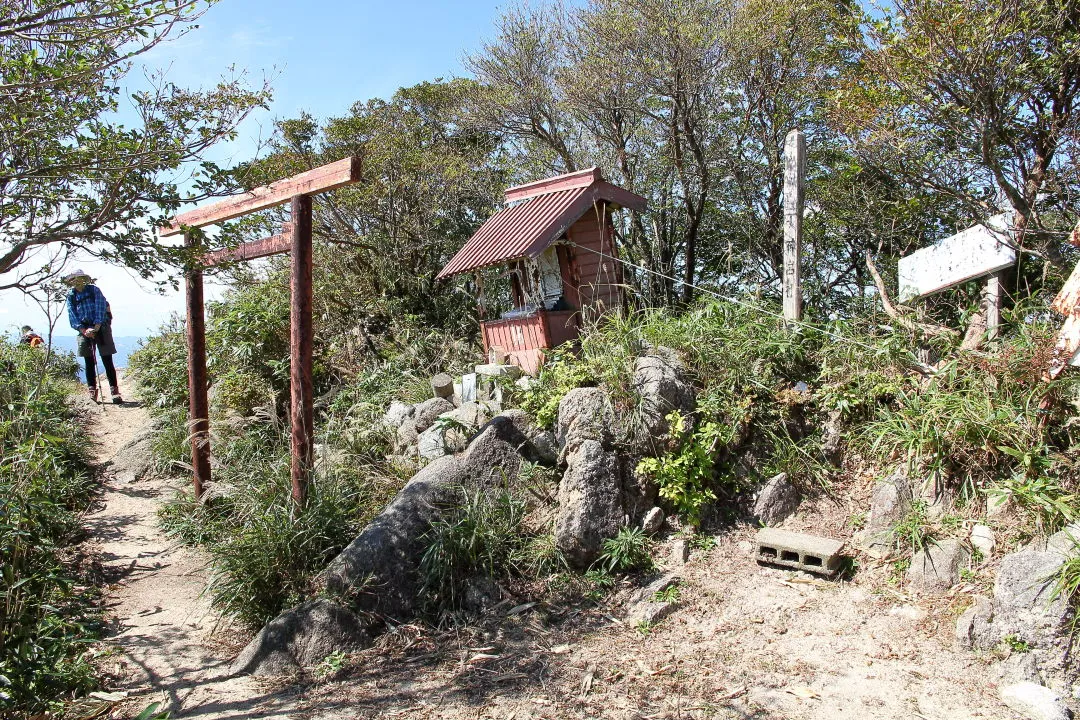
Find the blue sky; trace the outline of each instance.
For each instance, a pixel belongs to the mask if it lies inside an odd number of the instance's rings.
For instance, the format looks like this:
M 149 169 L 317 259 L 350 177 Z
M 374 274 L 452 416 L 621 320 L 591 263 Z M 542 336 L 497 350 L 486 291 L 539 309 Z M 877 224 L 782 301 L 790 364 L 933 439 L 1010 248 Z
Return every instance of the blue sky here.
M 215 149 L 211 157 L 220 164 L 248 160 L 261 139 L 271 132 L 274 119 L 293 117 L 305 109 L 319 119 L 345 113 L 353 103 L 375 97 L 389 97 L 397 88 L 436 78 L 466 75 L 462 59 L 492 36 L 501 5 L 483 0 L 463 2 L 331 2 L 287 3 L 280 0 L 222 0 L 204 14 L 197 29 L 142 56 L 129 77 L 135 89 L 145 71 L 165 70 L 169 79 L 184 87 L 212 86 L 230 66 L 247 71 L 256 84 L 265 76 L 271 79 L 275 97 L 269 112 L 259 112 L 244 123 L 237 141 Z M 116 310 L 115 335 L 143 336 L 151 333 L 173 313 L 183 310 L 182 294 L 159 295 L 125 270 L 86 260 L 79 266 L 94 277 Z M 27 323 L 43 332 L 48 323 L 35 305 L 26 303 L 19 292 L 0 292 L 0 332 L 8 333 Z M 75 335 L 62 319 L 56 334 Z

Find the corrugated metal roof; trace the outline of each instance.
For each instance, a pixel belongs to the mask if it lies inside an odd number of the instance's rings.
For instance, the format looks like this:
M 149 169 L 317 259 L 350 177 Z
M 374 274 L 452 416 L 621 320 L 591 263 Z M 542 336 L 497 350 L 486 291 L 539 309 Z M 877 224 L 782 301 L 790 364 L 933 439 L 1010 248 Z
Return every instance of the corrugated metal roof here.
M 555 241 L 596 202 L 601 201 L 643 209 L 646 200 L 601 180 L 597 172 L 597 178 L 587 186 L 556 190 L 533 196 L 519 203 L 507 206 L 488 219 L 440 272 L 438 279 L 525 257 L 537 255 Z

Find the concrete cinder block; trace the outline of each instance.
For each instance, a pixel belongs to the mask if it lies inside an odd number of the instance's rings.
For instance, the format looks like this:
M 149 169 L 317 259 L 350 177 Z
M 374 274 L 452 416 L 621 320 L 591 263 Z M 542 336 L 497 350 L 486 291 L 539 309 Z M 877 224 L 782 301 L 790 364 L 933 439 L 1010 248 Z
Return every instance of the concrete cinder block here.
M 842 562 L 841 551 L 844 543 L 837 540 L 798 533 L 772 528 L 766 528 L 759 531 L 756 538 L 756 558 L 759 563 L 781 566 L 831 577 L 839 572 Z

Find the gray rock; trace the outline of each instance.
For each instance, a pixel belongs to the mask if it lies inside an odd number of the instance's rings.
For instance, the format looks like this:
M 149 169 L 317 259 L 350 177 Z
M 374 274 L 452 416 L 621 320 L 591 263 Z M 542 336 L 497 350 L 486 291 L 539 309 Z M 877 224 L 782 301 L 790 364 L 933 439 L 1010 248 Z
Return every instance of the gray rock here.
M 1000 685 L 1009 685 L 1027 682 L 1042 684 L 1038 666 L 1036 653 L 1028 652 L 1012 652 L 1005 659 L 998 663 L 994 668 Z
M 671 602 L 644 601 L 635 605 L 628 614 L 627 619 L 630 624 L 635 625 L 654 625 L 672 613 L 677 607 L 677 603 Z
M 351 596 L 355 608 L 400 618 L 413 611 L 417 597 L 417 570 L 424 545 L 422 538 L 434 520 L 453 510 L 461 501 L 461 487 L 495 488 L 503 486 L 517 478 L 521 462 L 518 450 L 528 445 L 528 440 L 507 417 L 495 417 L 485 425 L 462 454 L 438 457 L 417 473 L 378 516 L 330 563 L 317 582 L 332 594 Z
M 433 425 L 420 434 L 417 441 L 417 452 L 422 459 L 428 460 L 432 460 L 452 453 L 453 451 L 449 448 L 446 440 L 447 430 L 444 426 L 437 425 Z
M 452 506 L 457 499 L 456 489 L 469 481 L 468 467 L 458 456 L 445 456 L 434 460 L 411 479 L 384 510 L 331 562 L 321 576 L 322 582 L 331 593 L 344 596 L 360 588 L 357 600 L 362 608 L 396 617 L 404 616 L 413 609 L 416 598 L 415 573 L 423 547 L 421 537 L 444 509 Z
M 450 411 L 442 413 L 438 418 L 449 418 L 454 421 L 460 423 L 468 428 L 477 429 L 487 421 L 490 416 L 487 409 L 478 403 L 472 402 L 463 403 L 458 407 Z
M 108 466 L 118 481 L 131 483 L 142 479 L 150 474 L 153 469 L 155 457 L 153 447 L 155 428 L 154 424 L 148 423 L 138 430 L 132 438 L 118 449 L 109 461 Z
M 1072 523 L 1060 531 L 1052 535 L 1047 542 L 1047 550 L 1061 555 L 1067 557 L 1071 557 L 1080 552 L 1080 523 Z
M 670 429 L 666 416 L 675 410 L 687 414 L 693 411 L 696 400 L 693 388 L 687 380 L 682 364 L 675 352 L 667 348 L 657 347 L 647 355 L 636 358 L 633 385 L 639 397 L 638 411 L 635 415 L 635 425 L 630 429 L 636 444 L 642 452 L 657 453 L 664 447 Z
M 890 531 L 893 526 L 905 518 L 911 511 L 913 498 L 911 488 L 907 478 L 899 470 L 876 485 L 871 496 L 871 505 L 866 527 L 856 537 L 856 543 L 869 549 L 872 555 L 886 551 L 891 542 Z
M 676 572 L 666 572 L 645 586 L 633 592 L 628 598 L 627 603 L 629 605 L 645 602 L 652 601 L 657 594 L 662 592 L 673 586 L 678 585 L 682 582 L 682 575 Z
M 462 375 L 461 390 L 460 395 L 462 402 L 475 402 L 478 398 L 477 389 L 478 379 L 475 373 Z
M 429 399 L 415 406 L 414 422 L 417 433 L 422 433 L 430 427 L 440 415 L 455 410 L 454 405 L 445 399 L 436 397 Z
M 600 388 L 577 388 L 570 391 L 561 399 L 559 406 L 556 433 L 558 443 L 563 453 L 572 452 L 581 442 L 594 441 L 606 448 L 612 445 L 615 420 L 614 412 L 606 392 Z
M 1032 682 L 1023 682 L 1000 688 L 1000 696 L 1003 703 L 1014 711 L 1031 720 L 1069 720 L 1073 715 L 1064 704 L 1060 695 L 1045 687 Z
M 770 526 L 778 524 L 788 517 L 797 509 L 799 502 L 799 494 L 797 488 L 789 481 L 786 473 L 780 473 L 769 480 L 759 493 L 754 508 L 754 514 L 763 525 Z
M 415 446 L 418 441 L 419 434 L 416 428 L 414 417 L 407 417 L 397 429 L 396 438 L 396 448 L 403 451 L 412 446 Z
M 999 646 L 1005 638 L 1013 637 L 1023 641 L 1037 658 L 1040 671 L 1053 686 L 1071 681 L 1076 672 L 1069 662 L 1070 652 L 1070 629 L 1072 611 L 1064 595 L 1052 599 L 1054 580 L 1065 558 L 1056 552 L 1025 550 L 1004 556 L 1001 560 L 994 588 L 993 616 L 990 622 L 983 625 L 976 624 L 973 631 L 975 649 L 989 650 Z
M 981 553 L 983 560 L 987 560 L 992 556 L 996 543 L 995 536 L 992 529 L 988 526 L 983 524 L 976 524 L 971 528 L 970 539 L 971 545 Z
M 510 364 L 499 364 L 494 363 L 475 366 L 474 371 L 477 375 L 488 377 L 504 377 L 510 380 L 515 380 L 521 377 L 523 373 L 520 367 Z
M 688 539 L 684 537 L 680 537 L 673 541 L 670 552 L 670 564 L 676 566 L 683 565 L 688 561 L 690 554 L 690 543 Z
M 963 612 L 957 620 L 955 634 L 957 647 L 969 651 L 975 647 L 976 638 L 981 634 L 993 618 L 993 603 L 988 597 L 977 595 L 973 605 Z
M 916 553 L 907 572 L 907 578 L 911 587 L 922 592 L 933 593 L 945 592 L 958 582 L 961 568 L 967 564 L 969 557 L 968 549 L 957 539 L 951 538 L 929 546 L 921 552 Z
M 530 440 L 536 450 L 539 462 L 546 465 L 555 465 L 558 461 L 558 448 L 556 438 L 554 432 L 547 430 L 536 430 L 530 436 Z
M 1053 610 L 1052 614 L 1060 616 L 1059 610 L 1065 610 L 1065 599 L 1060 597 L 1055 601 L 1051 601 L 1053 579 L 1065 559 L 1060 554 L 1049 552 L 1022 551 L 1008 555 L 1002 559 L 994 589 L 995 608 L 998 612 L 1015 613 L 1050 610 L 1052 606 L 1062 606 Z
M 600 555 L 603 540 L 614 537 L 622 525 L 624 513 L 617 468 L 618 464 L 615 454 L 605 449 L 599 440 L 585 439 L 576 442 L 567 455 L 567 467 L 559 486 L 559 506 L 555 527 L 556 544 L 572 565 L 586 568 Z
M 371 646 L 372 639 L 367 623 L 359 616 L 331 600 L 323 598 L 307 602 L 283 613 L 262 628 L 235 660 L 230 669 L 230 674 L 250 674 L 260 676 L 275 676 L 290 675 L 319 663 L 334 652 L 359 650 Z
M 645 515 L 641 524 L 643 532 L 648 535 L 652 535 L 659 531 L 663 524 L 665 519 L 663 510 L 658 507 L 652 507 Z
M 382 426 L 387 429 L 393 431 L 397 431 L 406 420 L 414 416 L 415 410 L 413 406 L 397 401 L 393 401 L 381 420 Z
M 822 453 L 832 462 L 836 462 L 838 459 L 843 440 L 842 415 L 841 411 L 831 411 L 822 426 Z

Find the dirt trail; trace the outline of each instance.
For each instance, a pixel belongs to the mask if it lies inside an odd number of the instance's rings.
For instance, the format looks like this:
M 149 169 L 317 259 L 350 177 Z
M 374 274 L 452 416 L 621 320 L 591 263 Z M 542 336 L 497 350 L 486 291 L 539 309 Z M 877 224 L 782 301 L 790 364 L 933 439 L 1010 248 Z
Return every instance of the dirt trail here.
M 418 625 L 402 625 L 380 638 L 375 647 L 352 656 L 342 669 L 316 682 L 276 691 L 248 677 L 227 678 L 228 663 L 237 651 L 203 593 L 207 580 L 206 557 L 165 537 L 157 524 L 156 510 L 176 488 L 155 478 L 134 482 L 118 465 L 104 482 L 103 507 L 87 519 L 111 584 L 105 592 L 117 653 L 106 659 L 106 667 L 133 696 L 118 717 L 131 717 L 151 702 L 165 700 L 173 718 L 292 718 L 296 720 L 350 720 L 354 718 L 473 719 L 700 718 L 833 720 L 842 717 L 888 720 L 904 717 L 950 720 L 1015 717 L 997 701 L 997 681 L 988 658 L 957 651 L 952 648 L 952 626 L 963 599 L 955 593 L 937 599 L 913 597 L 884 583 L 885 568 L 863 568 L 852 583 L 829 583 L 757 566 L 751 557 L 752 528 L 736 526 L 716 537 L 716 547 L 697 549 L 688 565 L 675 565 L 683 579 L 676 612 L 653 628 L 635 628 L 613 616 L 622 612 L 614 606 L 529 604 L 508 611 L 518 600 L 507 600 L 470 624 L 438 633 Z M 109 461 L 149 420 L 140 407 L 92 408 L 99 461 Z M 823 502 L 806 504 L 788 525 L 841 537 L 849 509 Z
M 248 677 L 227 678 L 229 663 L 235 652 L 235 643 L 228 641 L 204 591 L 208 574 L 206 557 L 166 537 L 157 523 L 157 508 L 171 497 L 176 487 L 161 479 L 132 480 L 132 475 L 115 466 L 106 469 L 99 506 L 85 519 L 106 576 L 105 603 L 112 630 L 107 641 L 115 646 L 115 653 L 105 658 L 105 668 L 131 696 L 117 717 L 132 716 L 152 702 L 162 702 L 173 718 L 217 719 L 262 717 L 291 718 L 292 692 L 279 695 Z M 136 404 L 95 406 L 83 398 L 92 419 L 89 430 L 96 442 L 96 461 L 106 464 L 149 423 L 147 412 Z M 121 383 L 125 398 L 132 396 L 132 388 Z

